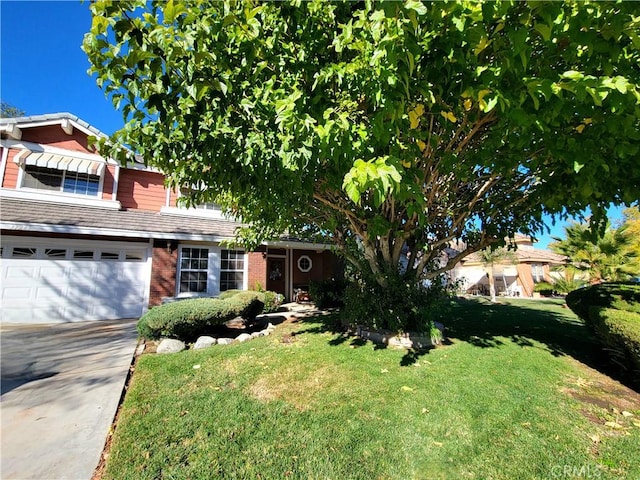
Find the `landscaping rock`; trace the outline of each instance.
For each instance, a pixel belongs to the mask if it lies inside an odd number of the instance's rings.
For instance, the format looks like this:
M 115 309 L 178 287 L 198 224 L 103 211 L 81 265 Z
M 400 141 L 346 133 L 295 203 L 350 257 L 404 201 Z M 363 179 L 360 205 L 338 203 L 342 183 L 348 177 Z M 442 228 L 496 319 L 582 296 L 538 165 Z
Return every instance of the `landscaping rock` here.
M 158 354 L 172 353 L 176 353 L 181 351 L 185 349 L 186 347 L 185 343 L 179 340 L 173 339 L 163 339 L 158 346 L 156 350 Z
M 266 330 L 273 331 L 277 328 L 273 325 L 273 324 L 269 322 L 267 326 Z
M 229 338 L 218 338 L 217 340 L 217 344 L 220 345 L 227 345 L 231 344 L 234 340 L 235 339 Z
M 209 347 L 216 344 L 217 343 L 217 339 L 213 337 L 207 336 L 200 336 L 197 340 L 193 346 L 193 349 L 201 349 Z
M 251 333 L 251 338 L 255 338 L 259 337 L 264 336 L 263 332 L 259 331 L 257 332 L 255 332 Z
M 241 333 L 235 340 L 241 343 L 246 341 L 252 339 L 252 337 L 250 334 L 246 333 Z

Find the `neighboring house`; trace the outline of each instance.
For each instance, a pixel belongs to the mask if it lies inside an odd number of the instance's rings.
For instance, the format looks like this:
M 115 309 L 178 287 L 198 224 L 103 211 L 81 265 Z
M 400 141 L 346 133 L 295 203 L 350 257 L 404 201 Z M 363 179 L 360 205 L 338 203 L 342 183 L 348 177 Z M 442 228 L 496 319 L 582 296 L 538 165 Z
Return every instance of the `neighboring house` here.
M 523 235 L 516 235 L 515 242 L 517 248 L 513 253 L 515 257 L 513 262 L 506 259 L 493 265 L 493 273 L 495 280 L 496 293 L 504 295 L 527 297 L 532 297 L 535 284 L 541 282 L 552 282 L 554 277 L 552 267 L 565 265 L 565 257 L 543 249 L 534 248 L 532 240 L 528 237 Z M 456 266 L 451 275 L 452 279 L 461 282 L 461 290 L 470 294 L 489 294 L 489 285 L 488 272 L 492 268 L 481 261 L 479 253 L 476 252 L 467 256 Z
M 297 288 L 306 289 L 311 281 L 340 275 L 340 263 L 328 245 L 291 241 L 268 242 L 252 253 L 230 245 L 239 223 L 227 218 L 212 203 L 189 209 L 177 206 L 178 193 L 165 188 L 163 174 L 138 163 L 123 167 L 111 159 L 105 159 L 88 146 L 88 136 L 105 136 L 100 131 L 73 115 L 62 113 L 15 118 L 0 119 L 0 193 L 1 321 L 29 323 L 127 318 L 138 317 L 148 308 L 169 297 L 214 296 L 225 290 L 266 288 L 292 298 Z

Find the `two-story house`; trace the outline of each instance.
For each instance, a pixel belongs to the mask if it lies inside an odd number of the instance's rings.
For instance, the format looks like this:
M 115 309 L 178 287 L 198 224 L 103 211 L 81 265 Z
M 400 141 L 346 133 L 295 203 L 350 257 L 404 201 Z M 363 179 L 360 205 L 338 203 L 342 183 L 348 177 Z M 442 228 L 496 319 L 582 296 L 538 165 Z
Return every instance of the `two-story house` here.
M 566 257 L 544 249 L 535 248 L 530 237 L 518 234 L 514 239 L 517 249 L 513 251 L 512 258 L 506 258 L 496 262 L 493 266 L 483 263 L 479 252 L 468 255 L 460 262 L 451 273 L 451 280 L 461 282 L 461 290 L 467 293 L 489 295 L 489 284 L 488 273 L 492 270 L 495 280 L 496 293 L 512 296 L 533 297 L 535 284 L 542 282 L 551 282 L 561 274 L 551 271 L 555 267 L 559 267 L 565 264 Z
M 162 173 L 138 163 L 122 166 L 111 159 L 102 157 L 88 145 L 88 136 L 105 136 L 102 132 L 72 114 L 61 113 L 16 118 L 0 119 L 0 193 L 1 321 L 6 322 L 35 323 L 139 317 L 149 306 L 160 304 L 165 297 L 214 296 L 227 289 L 269 289 L 292 298 L 296 289 L 307 287 L 311 281 L 340 275 L 340 263 L 328 245 L 279 240 L 265 243 L 253 253 L 231 245 L 239 223 L 224 216 L 212 203 L 189 209 L 178 206 L 179 192 L 166 188 Z

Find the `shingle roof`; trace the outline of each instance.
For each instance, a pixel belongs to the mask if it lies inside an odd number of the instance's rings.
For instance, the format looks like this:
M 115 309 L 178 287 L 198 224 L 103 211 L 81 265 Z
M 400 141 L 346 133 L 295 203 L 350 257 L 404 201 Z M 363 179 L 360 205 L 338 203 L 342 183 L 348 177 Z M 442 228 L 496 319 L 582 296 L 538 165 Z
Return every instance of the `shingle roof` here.
M 89 233 L 95 235 L 123 236 L 127 237 L 176 239 L 181 240 L 202 240 L 217 241 L 234 238 L 235 230 L 242 225 L 237 222 L 231 221 L 134 210 L 111 210 L 93 207 L 77 206 L 5 198 L 0 201 L 0 226 L 7 229 L 20 230 L 24 232 L 32 231 L 70 233 Z

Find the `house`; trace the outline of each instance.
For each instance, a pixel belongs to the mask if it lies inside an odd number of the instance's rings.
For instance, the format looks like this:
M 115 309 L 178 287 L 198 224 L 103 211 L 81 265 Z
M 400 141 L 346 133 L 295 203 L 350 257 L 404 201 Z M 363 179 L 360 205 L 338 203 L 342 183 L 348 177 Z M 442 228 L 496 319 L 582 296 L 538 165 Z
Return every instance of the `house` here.
M 258 250 L 250 252 L 232 244 L 239 223 L 224 216 L 214 204 L 207 204 L 188 209 L 177 204 L 180 193 L 165 187 L 163 173 L 138 163 L 123 166 L 111 159 L 100 156 L 88 143 L 88 136 L 105 136 L 102 132 L 70 113 L 0 119 L 0 235 L 2 322 L 38 323 L 139 317 L 149 306 L 158 305 L 167 297 L 214 296 L 225 290 L 266 288 L 292 298 L 298 288 L 306 289 L 311 281 L 340 275 L 340 263 L 328 245 L 292 240 L 280 240 L 264 243 Z
M 554 278 L 553 267 L 565 265 L 565 257 L 543 249 L 535 248 L 530 237 L 522 235 L 516 235 L 514 239 L 517 249 L 513 252 L 514 256 L 513 260 L 506 259 L 493 265 L 496 293 L 510 296 L 533 297 L 535 284 L 542 282 L 552 282 Z M 451 276 L 452 280 L 460 282 L 462 291 L 471 294 L 489 294 L 489 281 L 488 277 L 491 267 L 483 263 L 480 258 L 480 254 L 476 252 L 465 257 L 453 270 Z

